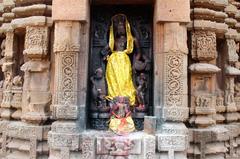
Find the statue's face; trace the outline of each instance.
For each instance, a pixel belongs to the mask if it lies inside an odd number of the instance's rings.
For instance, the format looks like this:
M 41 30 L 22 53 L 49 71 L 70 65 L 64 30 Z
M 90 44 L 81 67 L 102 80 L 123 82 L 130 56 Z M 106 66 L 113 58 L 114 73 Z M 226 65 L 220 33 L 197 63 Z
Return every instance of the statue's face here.
M 103 77 L 103 73 L 102 69 L 97 69 L 96 72 L 96 77 L 100 79 L 101 78 Z
M 117 15 L 113 18 L 113 22 L 114 32 L 117 33 L 115 34 L 119 36 L 121 35 L 125 35 L 126 33 L 126 26 L 125 28 L 126 24 L 125 26 L 126 22 L 126 17 L 122 15 Z

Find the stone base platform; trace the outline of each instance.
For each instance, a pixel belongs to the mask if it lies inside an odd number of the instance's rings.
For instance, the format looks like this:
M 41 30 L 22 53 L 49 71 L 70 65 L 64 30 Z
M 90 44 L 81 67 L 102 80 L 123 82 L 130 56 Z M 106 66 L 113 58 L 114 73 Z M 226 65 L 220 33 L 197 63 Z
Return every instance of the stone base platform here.
M 18 158 L 25 159 L 46 159 L 48 158 L 49 150 L 47 142 L 47 135 L 50 129 L 50 125 L 43 126 L 37 125 L 28 124 L 20 121 L 0 121 L 1 145 L 1 159 L 20 159 Z
M 147 133 L 141 132 L 137 132 L 131 133 L 127 135 L 120 136 L 109 131 L 87 131 L 82 134 L 82 158 L 95 159 L 99 158 L 104 159 L 146 159 L 144 158 L 154 159 L 155 157 L 156 141 L 155 136 L 146 134 Z

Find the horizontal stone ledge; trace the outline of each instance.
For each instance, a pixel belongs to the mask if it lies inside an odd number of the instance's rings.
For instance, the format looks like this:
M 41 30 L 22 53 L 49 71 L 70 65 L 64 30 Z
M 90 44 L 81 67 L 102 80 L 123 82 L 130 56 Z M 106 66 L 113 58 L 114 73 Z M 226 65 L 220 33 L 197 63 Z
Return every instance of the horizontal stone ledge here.
M 2 16 L 5 22 L 6 21 L 10 21 L 15 18 L 15 14 L 13 13 L 3 13 Z
M 22 6 L 36 4 L 46 3 L 49 4 L 53 1 L 51 0 L 15 0 L 16 7 L 17 6 Z
M 217 73 L 221 71 L 221 69 L 216 66 L 212 64 L 204 63 L 193 63 L 195 64 L 191 64 L 189 67 L 189 69 L 192 73 L 203 74 L 213 74 Z
M 225 66 L 225 71 L 226 75 L 233 76 L 235 76 L 240 75 L 240 70 L 236 68 L 231 66 L 227 66 L 226 68 Z
M 238 21 L 236 19 L 230 18 L 226 18 L 225 21 L 226 24 L 228 24 L 228 26 L 235 26 L 236 25 Z
M 17 7 L 13 9 L 12 10 L 13 13 L 15 13 L 16 17 L 21 17 L 38 16 L 48 15 L 50 16 L 52 11 L 52 7 L 51 5 L 41 4 L 36 4 L 34 5 L 21 7 Z
M 6 128 L 6 134 L 7 136 L 17 138 L 29 140 L 32 139 L 36 139 L 41 141 L 42 140 L 47 140 L 47 134 L 49 130 L 50 132 L 50 125 L 46 126 L 37 126 L 29 124 L 22 122 L 18 121 L 20 122 L 9 122 L 9 123 Z M 32 133 L 29 133 L 30 132 Z
M 228 0 L 190 0 L 191 4 L 195 3 L 194 4 L 194 5 L 208 7 L 215 9 L 221 9 L 223 10 L 228 4 Z
M 217 20 L 223 22 L 224 22 L 225 18 L 226 18 L 229 16 L 225 13 L 220 11 L 216 11 L 211 9 L 205 8 L 193 8 L 195 9 L 191 9 L 191 15 L 194 16 L 194 19 L 205 20 L 203 19 L 210 20 L 214 20 L 212 21 Z
M 51 18 L 43 16 L 31 16 L 33 17 L 21 18 L 12 20 L 11 24 L 13 29 L 22 28 L 26 28 L 28 26 L 50 26 L 48 27 L 52 26 L 53 22 Z
M 187 25 L 188 30 L 192 30 L 194 28 L 196 30 L 202 30 L 211 31 L 215 32 L 219 34 L 223 34 L 227 32 L 228 30 L 228 25 L 224 23 L 218 23 L 213 21 L 205 20 L 193 20 L 195 21 L 190 21 L 192 22 Z

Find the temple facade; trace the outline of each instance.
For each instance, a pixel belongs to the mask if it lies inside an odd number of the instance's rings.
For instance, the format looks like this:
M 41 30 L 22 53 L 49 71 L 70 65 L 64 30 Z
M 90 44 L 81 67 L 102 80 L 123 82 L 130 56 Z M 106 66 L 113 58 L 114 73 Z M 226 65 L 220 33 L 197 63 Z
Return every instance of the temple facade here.
M 240 2 L 236 0 L 0 0 L 0 69 L 0 159 L 240 159 L 240 11 Z M 119 134 L 108 129 L 114 115 L 121 120 L 117 128 L 123 127 L 129 121 L 121 116 L 115 115 L 114 106 L 104 90 L 106 87 L 110 88 L 110 82 L 105 80 L 109 58 L 108 52 L 113 52 L 114 47 L 121 47 L 121 43 L 131 55 L 127 55 L 128 64 L 133 68 L 128 75 L 132 75 L 132 82 L 136 90 L 136 104 L 127 111 L 125 107 L 128 99 L 120 98 L 123 112 L 118 106 L 117 113 L 128 115 L 134 123 L 134 131 L 123 134 Z M 111 42 L 111 36 L 122 33 L 111 30 L 115 23 L 120 25 L 122 21 L 127 24 L 123 28 L 126 33 L 127 44 L 121 42 L 121 38 L 115 40 L 120 46 L 107 47 Z M 120 60 L 112 70 L 124 67 Z M 134 41 L 132 51 L 129 42 L 130 34 Z M 115 22 L 116 15 L 122 15 Z

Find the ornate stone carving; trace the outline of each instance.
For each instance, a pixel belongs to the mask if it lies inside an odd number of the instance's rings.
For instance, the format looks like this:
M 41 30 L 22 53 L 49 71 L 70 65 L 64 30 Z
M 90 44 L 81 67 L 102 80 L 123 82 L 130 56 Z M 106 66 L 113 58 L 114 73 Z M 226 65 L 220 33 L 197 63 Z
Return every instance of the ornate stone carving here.
M 227 61 L 230 63 L 228 64 L 233 64 L 237 62 L 239 57 L 236 51 L 237 51 L 237 49 L 235 41 L 232 39 L 227 39 Z
M 167 67 L 165 71 L 165 75 L 166 83 L 164 84 L 165 86 L 166 93 L 165 97 L 165 101 L 167 106 L 172 106 L 176 107 L 178 106 L 182 106 L 183 102 L 183 96 L 182 98 L 183 92 L 183 55 L 181 54 L 168 54 L 170 55 L 166 55 L 165 61 L 168 63 L 166 65 Z
M 27 26 L 26 30 L 25 47 L 24 54 L 31 58 L 40 58 L 45 57 L 48 53 L 49 34 L 49 30 L 47 26 L 37 26 L 31 27 L 33 26 Z
M 217 57 L 216 42 L 216 35 L 214 32 L 208 31 L 196 31 L 192 33 L 192 58 L 196 60 L 207 61 L 209 61 L 214 59 Z
M 80 50 L 80 37 L 81 24 L 77 22 L 66 21 L 62 22 L 56 23 L 55 31 L 55 35 L 56 37 L 58 36 L 62 38 L 55 38 L 54 47 L 54 51 L 55 53 L 62 52 L 79 52 Z M 62 35 L 63 32 L 67 35 L 63 37 Z
M 137 155 L 141 154 L 141 141 L 138 139 L 131 139 L 124 137 L 114 138 L 116 137 L 98 137 L 97 140 L 97 149 L 96 153 L 99 155 L 103 155 L 118 156 L 128 156 L 133 154 L 137 154 Z
M 82 159 L 94 159 L 95 157 L 95 143 L 94 145 L 95 141 L 94 141 L 95 139 L 94 138 L 87 136 L 89 137 L 83 137 L 82 142 L 82 148 L 81 146 L 82 154 Z
M 156 142 L 155 137 L 151 136 L 146 136 L 143 140 L 143 145 L 144 147 L 143 156 L 144 154 L 143 158 L 146 159 L 152 159 L 156 158 L 155 153 L 156 153 L 155 149 L 156 151 Z

